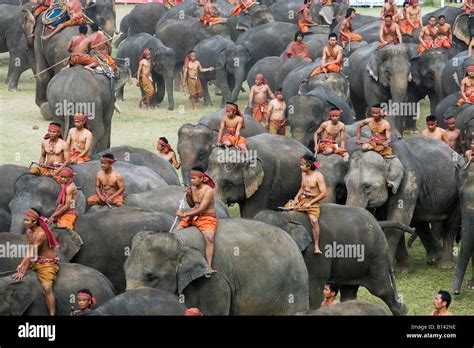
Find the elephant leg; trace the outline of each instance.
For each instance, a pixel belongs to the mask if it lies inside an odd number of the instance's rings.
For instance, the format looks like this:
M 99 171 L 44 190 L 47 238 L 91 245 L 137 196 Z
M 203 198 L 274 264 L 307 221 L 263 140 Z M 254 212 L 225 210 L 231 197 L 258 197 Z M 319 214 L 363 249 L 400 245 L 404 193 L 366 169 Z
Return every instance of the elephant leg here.
M 468 287 L 470 290 L 474 290 L 474 249 L 471 244 L 471 279 L 468 283 Z
M 416 232 L 420 239 L 426 251 L 426 262 L 431 265 L 437 263 L 441 257 L 441 251 L 439 247 L 438 239 L 434 235 L 430 227 L 428 222 L 420 221 L 412 221 L 412 226 L 416 228 Z
M 356 300 L 357 298 L 357 294 L 359 286 L 360 285 L 342 285 L 340 286 L 341 296 L 341 302 L 346 301 L 352 300 Z
M 455 204 L 447 219 L 443 223 L 443 247 L 441 259 L 439 263 L 438 262 L 438 267 L 442 269 L 451 269 L 455 267 L 454 256 L 453 257 L 454 239 L 458 232 L 461 221 L 461 210 L 459 204 Z
M 461 294 L 461 287 L 465 274 L 468 264 L 470 259 L 473 259 L 474 251 L 472 247 L 472 243 L 471 236 L 474 231 L 474 226 L 469 225 L 469 230 L 465 229 L 466 234 L 463 239 L 461 244 L 461 248 L 459 256 L 453 283 L 453 288 L 455 296 Z M 472 287 L 474 278 L 468 283 L 468 288 Z M 472 265 L 472 274 L 474 277 L 474 262 Z
M 206 278 L 201 278 L 194 281 L 184 289 L 184 298 L 186 306 L 189 308 L 195 307 L 200 309 L 205 316 L 214 315 L 238 315 L 238 308 L 235 308 L 236 313 L 231 313 L 232 307 L 232 293 L 228 283 L 221 278 L 217 279 L 217 277 L 212 279 L 212 281 Z
M 120 101 L 123 101 L 124 99 L 124 86 L 123 86 L 119 88 L 116 93 L 116 99 Z
M 400 238 L 396 249 L 395 258 L 396 261 L 395 270 L 400 273 L 407 273 L 411 271 L 411 265 L 409 259 L 409 255 L 406 248 L 405 237 L 404 233 Z
M 325 283 L 330 277 L 330 273 L 332 260 L 330 259 L 315 257 L 313 253 L 314 247 L 312 242 L 306 249 L 303 254 L 305 262 L 308 272 L 309 292 L 309 296 L 310 308 L 312 310 L 319 308 L 323 300 L 323 292 Z M 324 231 L 327 230 L 323 227 Z
M 165 82 L 165 86 L 168 99 L 168 110 L 174 110 L 175 105 L 174 104 L 174 100 L 173 81 L 174 83 L 173 75 L 171 71 L 166 71 L 164 76 Z
M 399 315 L 406 314 L 407 309 L 403 303 L 398 297 L 396 290 L 392 285 L 391 278 L 390 274 L 386 274 L 389 272 L 389 265 L 385 265 L 385 268 L 377 267 L 371 267 L 370 273 L 372 276 L 367 284 L 363 284 L 368 290 L 371 294 L 382 299 L 389 308 L 391 312 L 395 315 Z
M 229 87 L 228 79 L 228 75 L 226 71 L 223 69 L 219 69 L 216 73 L 216 79 L 215 81 L 216 85 L 220 90 L 222 95 L 221 102 L 221 107 L 225 107 L 225 102 L 230 101 L 231 101 L 231 91 Z
M 208 81 L 203 78 L 200 78 L 203 89 L 204 99 L 204 105 L 207 106 L 212 106 L 212 103 L 208 88 Z

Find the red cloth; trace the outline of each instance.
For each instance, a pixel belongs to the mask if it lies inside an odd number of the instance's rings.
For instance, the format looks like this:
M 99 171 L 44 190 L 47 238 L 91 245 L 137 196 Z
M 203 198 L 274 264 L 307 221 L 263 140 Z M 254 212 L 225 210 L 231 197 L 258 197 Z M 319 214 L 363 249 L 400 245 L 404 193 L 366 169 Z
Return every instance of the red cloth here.
M 31 218 L 37 221 L 39 221 L 40 226 L 44 231 L 46 234 L 50 248 L 55 248 L 59 246 L 59 244 L 55 236 L 50 230 L 47 223 L 47 219 L 45 217 L 41 216 L 35 211 L 31 209 L 30 209 L 26 211 L 25 216 L 29 218 Z
M 82 298 L 80 297 L 86 298 L 90 300 L 92 305 L 95 305 L 96 304 L 96 300 L 95 297 L 94 297 L 87 293 L 81 292 L 80 292 L 77 294 L 77 298 Z
M 62 139 L 63 139 L 61 131 L 61 128 L 55 125 L 49 125 L 48 127 L 48 131 L 54 131 L 59 133 L 59 138 Z M 49 133 L 48 133 L 42 138 L 46 140 L 50 138 Z
M 226 106 L 226 112 L 229 112 L 228 107 L 232 109 L 232 111 L 234 111 L 236 116 L 238 116 L 242 118 L 242 129 L 245 129 L 245 121 L 244 117 L 238 107 L 238 105 L 231 103 L 227 103 Z
M 167 152 L 174 152 L 174 151 L 171 146 L 171 145 L 166 143 L 162 140 L 159 140 L 159 143 L 169 151 Z
M 211 188 L 215 188 L 215 183 L 210 176 L 206 173 L 201 172 L 194 170 L 192 170 L 191 173 L 191 175 L 197 175 L 203 177 L 203 183 L 204 183 L 211 187 Z
M 71 168 L 68 167 L 64 167 L 58 174 L 57 176 L 62 177 L 69 177 L 69 180 L 61 187 L 61 191 L 57 199 L 57 205 L 63 205 L 65 201 L 66 195 L 66 191 L 68 186 L 73 183 L 74 178 L 74 174 Z
M 267 83 L 267 82 L 263 74 L 260 73 L 256 75 L 256 80 L 258 80 L 262 82 L 262 84 L 266 85 Z

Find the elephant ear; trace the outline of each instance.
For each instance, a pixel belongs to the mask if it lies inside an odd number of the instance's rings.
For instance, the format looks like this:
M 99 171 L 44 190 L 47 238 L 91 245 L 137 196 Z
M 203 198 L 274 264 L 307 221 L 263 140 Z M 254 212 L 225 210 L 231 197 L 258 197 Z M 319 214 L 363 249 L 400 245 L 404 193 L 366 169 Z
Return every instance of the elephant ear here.
M 53 231 L 60 245 L 58 251 L 64 258 L 67 263 L 78 253 L 82 246 L 83 242 L 79 234 L 73 230 L 66 229 L 62 229 L 54 228 Z
M 190 247 L 186 247 L 182 246 L 182 255 L 180 259 L 177 267 L 178 287 L 178 293 L 181 294 L 186 287 L 194 280 L 204 276 L 206 272 L 208 267 L 207 263 L 202 254 L 199 250 Z
M 218 67 L 221 68 L 225 67 L 226 63 L 226 50 L 224 47 L 223 49 L 219 51 L 217 55 L 217 59 Z
M 300 223 L 296 221 L 289 221 L 285 227 L 284 230 L 288 233 L 298 246 L 299 250 L 303 252 L 312 242 L 312 240 L 306 228 Z
M 262 162 L 259 158 L 250 161 L 243 169 L 243 174 L 246 198 L 250 198 L 258 189 L 263 182 L 264 174 Z
M 379 79 L 378 72 L 379 59 L 376 53 L 374 53 L 376 52 L 372 53 L 370 57 L 366 67 L 367 71 L 372 78 L 376 81 Z
M 396 194 L 399 188 L 404 177 L 404 168 L 402 164 L 398 158 L 391 159 L 386 159 L 386 177 L 388 187 L 392 189 L 392 194 Z
M 29 307 L 34 301 L 33 293 L 28 284 L 24 281 L 19 283 L 15 283 L 8 285 L 8 290 L 7 300 L 10 304 L 10 315 L 15 316 L 20 316 L 24 314 Z

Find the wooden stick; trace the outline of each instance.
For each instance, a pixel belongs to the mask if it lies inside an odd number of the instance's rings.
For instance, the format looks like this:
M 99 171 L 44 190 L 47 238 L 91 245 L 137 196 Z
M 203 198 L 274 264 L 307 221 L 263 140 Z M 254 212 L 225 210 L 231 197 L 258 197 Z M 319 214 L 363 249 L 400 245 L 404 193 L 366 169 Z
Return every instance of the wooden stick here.
M 112 37 L 99 26 L 98 26 L 101 31 L 110 39 L 113 39 L 113 37 Z M 92 23 L 96 23 L 93 21 L 83 12 L 83 16 L 89 21 Z

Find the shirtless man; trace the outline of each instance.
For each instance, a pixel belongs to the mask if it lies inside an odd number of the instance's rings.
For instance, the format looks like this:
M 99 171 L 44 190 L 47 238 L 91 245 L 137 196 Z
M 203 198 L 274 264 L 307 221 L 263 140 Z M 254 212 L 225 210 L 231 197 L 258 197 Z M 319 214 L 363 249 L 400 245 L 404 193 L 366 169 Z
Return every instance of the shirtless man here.
M 67 50 L 72 53 L 69 60 L 69 66 L 82 65 L 91 72 L 95 71 L 92 68 L 98 67 L 98 63 L 89 53 L 92 48 L 92 44 L 90 38 L 86 35 L 88 30 L 87 26 L 80 25 L 79 30 L 80 35 L 74 36 L 70 39 L 69 44 Z
M 428 25 L 424 26 L 420 32 L 419 36 L 419 40 L 418 51 L 421 55 L 426 49 L 433 49 L 438 48 L 436 40 L 438 37 L 438 28 L 436 25 L 436 19 L 434 16 L 430 16 L 428 21 Z
M 294 41 L 289 47 L 286 53 L 285 54 L 285 59 L 288 59 L 294 57 L 300 57 L 307 61 L 313 62 L 312 61 L 308 52 L 308 48 L 305 42 L 303 41 L 306 34 L 302 32 L 299 31 L 295 34 Z
M 91 311 L 93 306 L 96 304 L 96 300 L 88 289 L 81 289 L 77 292 L 76 297 L 76 302 L 79 308 L 78 309 L 71 312 L 71 316 L 79 316 L 84 314 L 87 312 Z
M 74 123 L 75 127 L 70 129 L 68 133 L 67 140 L 67 144 L 69 148 L 69 156 L 70 160 L 69 163 L 74 164 L 78 164 L 90 161 L 90 157 L 88 155 L 90 149 L 92 145 L 93 136 L 89 129 L 88 130 L 87 121 L 88 119 L 86 115 L 80 114 L 76 114 L 74 117 Z
M 451 296 L 448 291 L 440 290 L 436 296 L 433 302 L 433 305 L 435 309 L 432 313 L 433 316 L 451 316 L 453 315 L 448 309 L 450 305 L 451 301 Z
M 361 42 L 362 38 L 361 36 L 353 32 L 352 25 L 352 20 L 355 16 L 357 11 L 353 8 L 347 8 L 345 18 L 342 22 L 340 26 L 339 32 L 339 36 L 344 48 L 349 42 L 353 41 L 357 42 Z
M 71 0 L 68 2 L 66 2 L 66 8 L 70 19 L 64 22 L 59 24 L 49 35 L 41 36 L 42 40 L 47 40 L 53 36 L 66 27 L 70 26 L 83 25 L 87 25 L 88 22 L 84 14 L 82 5 L 79 0 Z
M 380 25 L 379 32 L 379 36 L 380 44 L 377 48 L 381 48 L 389 44 L 397 44 L 402 43 L 402 38 L 400 30 L 398 24 L 394 23 L 391 15 L 385 15 L 384 22 Z
M 139 59 L 139 65 L 136 78 L 137 78 L 137 86 L 141 88 L 143 96 L 139 103 L 140 109 L 145 101 L 146 108 L 149 109 L 152 107 L 152 99 L 154 95 L 155 91 L 151 71 L 152 66 L 151 57 L 151 52 L 149 48 L 146 48 L 142 54 Z
M 391 139 L 391 124 L 383 118 L 382 108 L 378 104 L 371 107 L 372 117 L 365 119 L 357 124 L 357 139 L 356 143 L 360 145 L 361 143 L 361 127 L 367 126 L 370 128 L 372 136 L 370 140 L 362 145 L 362 151 L 374 151 L 380 154 L 384 157 L 392 156 Z
M 410 3 L 407 1 L 405 1 L 402 6 L 402 8 L 393 18 L 395 22 L 399 24 L 400 29 L 401 33 L 404 33 L 409 35 L 412 36 L 413 31 L 413 27 L 410 23 L 409 21 L 408 8 L 410 7 Z
M 211 178 L 200 168 L 195 167 L 190 171 L 190 176 L 192 187 L 185 187 L 186 196 L 186 200 L 188 204 L 192 209 L 186 212 L 180 210 L 176 211 L 176 215 L 183 218 L 179 226 L 173 232 L 177 232 L 185 228 L 193 226 L 197 227 L 203 235 L 205 242 L 205 258 L 209 268 L 204 276 L 209 277 L 218 272 L 212 268 L 212 262 L 214 250 L 214 239 L 217 228 L 218 221 L 215 209 L 214 200 L 214 192 L 215 184 Z
M 314 254 L 320 254 L 322 253 L 319 247 L 319 231 L 320 201 L 324 199 L 327 195 L 326 187 L 323 175 L 317 170 L 320 165 L 312 155 L 306 155 L 300 158 L 300 166 L 302 174 L 301 186 L 293 201 L 289 201 L 283 208 L 285 210 L 293 210 L 307 213 L 312 225 L 312 229 L 314 245 Z
M 315 146 L 314 150 L 315 154 L 320 153 L 327 156 L 333 154 L 341 155 L 344 161 L 348 161 L 349 155 L 345 149 L 345 142 L 344 138 L 345 124 L 339 121 L 342 111 L 337 108 L 332 108 L 329 113 L 329 120 L 322 123 L 314 135 L 314 142 Z M 318 145 L 318 137 L 322 132 L 322 136 Z M 338 145 L 336 140 L 339 135 L 340 145 Z
M 313 71 L 310 75 L 311 78 L 321 73 L 340 73 L 342 70 L 343 48 L 337 44 L 337 36 L 334 32 L 328 35 L 328 43 L 323 49 L 322 56 L 321 65 Z
M 48 220 L 42 216 L 34 209 L 28 209 L 25 214 L 24 224 L 26 228 L 27 241 L 29 246 L 27 253 L 17 268 L 17 272 L 12 275 L 12 279 L 19 282 L 23 280 L 29 268 L 36 271 L 45 297 L 45 300 L 49 314 L 53 317 L 56 313 L 56 300 L 53 291 L 53 285 L 56 280 L 59 269 L 59 257 L 55 250 L 59 245 L 54 235 L 48 227 Z
M 420 28 L 421 26 L 421 10 L 419 6 L 418 5 L 418 0 L 412 0 L 412 5 L 408 7 L 406 11 L 407 17 L 407 23 L 408 23 L 410 27 L 409 32 L 406 33 L 409 35 L 413 35 L 413 30 L 416 28 Z
M 312 0 L 304 0 L 304 4 L 300 7 L 297 13 L 298 17 L 298 22 L 299 30 L 304 33 L 309 31 L 309 28 L 312 27 L 317 26 L 317 23 L 314 22 L 311 15 L 310 14 L 310 9 L 312 4 Z
M 458 100 L 457 105 L 460 106 L 465 103 L 474 104 L 474 65 L 469 65 L 471 66 L 467 66 L 466 71 L 467 75 L 461 82 L 460 91 L 461 89 L 461 94 L 462 98 Z
M 439 127 L 437 121 L 436 116 L 432 115 L 430 115 L 426 117 L 426 119 L 427 129 L 423 130 L 421 133 L 422 136 L 442 141 L 449 145 L 449 139 L 447 134 L 445 130 Z
M 158 155 L 159 156 L 163 158 L 171 164 L 177 169 L 181 168 L 181 164 L 182 163 L 178 162 L 175 151 L 173 150 L 166 137 L 160 137 L 157 143 L 157 147 Z
M 206 0 L 205 4 L 204 5 L 204 11 L 203 16 L 199 18 L 201 22 L 205 26 L 211 26 L 215 24 L 222 24 L 227 23 L 228 19 L 219 16 L 219 12 L 215 6 L 212 2 L 212 0 Z
M 339 288 L 337 284 L 333 281 L 327 281 L 324 287 L 323 291 L 323 295 L 324 299 L 321 304 L 321 307 L 328 307 L 339 303 L 341 302 L 337 299 L 337 295 L 339 291 Z
M 398 11 L 397 10 L 397 5 L 395 2 L 395 0 L 387 0 L 389 1 L 385 2 L 381 10 L 380 17 L 383 21 L 387 15 L 391 15 L 393 19 L 394 18 Z M 394 20 L 395 22 L 397 21 L 395 20 Z
M 283 94 L 281 88 L 275 92 L 276 98 L 270 101 L 269 106 L 268 112 L 266 118 L 266 129 L 268 129 L 269 133 L 272 134 L 285 136 L 286 132 L 286 119 L 285 115 L 286 111 L 286 105 Z
M 461 141 L 461 132 L 460 130 L 456 128 L 456 117 L 452 116 L 444 120 L 447 127 L 446 131 L 448 138 L 448 145 L 455 151 L 460 154 L 462 154 Z
M 92 33 L 90 37 L 92 50 L 99 52 L 104 58 L 113 70 L 116 70 L 116 65 L 115 60 L 111 57 L 112 51 L 111 39 L 110 39 L 104 34 L 99 31 L 99 27 L 95 22 L 90 25 Z
M 249 93 L 248 106 L 252 111 L 253 116 L 259 124 L 261 121 L 266 119 L 268 111 L 268 99 L 274 99 L 275 97 L 267 83 L 265 79 L 263 74 L 257 74 L 255 80 L 255 85 L 252 86 Z
M 203 91 L 201 83 L 198 74 L 200 72 L 211 72 L 215 70 L 214 67 L 204 68 L 202 67 L 200 62 L 197 59 L 195 51 L 191 51 L 188 56 L 189 56 L 189 61 L 184 67 L 184 72 L 183 76 L 184 80 L 182 83 L 184 88 L 186 81 L 189 94 L 191 95 L 192 108 L 196 110 L 196 105 L 199 99 L 203 97 Z
M 231 102 L 226 102 L 226 114 L 223 118 L 221 122 L 219 131 L 217 139 L 218 139 L 217 146 L 233 147 L 234 146 L 240 149 L 245 152 L 247 150 L 246 143 L 246 139 L 242 136 L 240 134 L 241 129 L 245 128 L 244 118 L 239 109 L 237 105 Z
M 474 8 L 474 6 L 472 2 L 472 0 L 466 0 L 463 5 L 464 13 L 469 15 L 473 12 Z
M 109 207 L 113 205 L 120 207 L 124 206 L 124 197 L 125 185 L 123 176 L 118 171 L 113 169 L 112 166 L 116 161 L 114 158 L 113 154 L 104 154 L 100 160 L 102 170 L 97 173 L 96 178 L 96 194 L 89 197 L 87 200 L 87 205 L 103 205 L 107 204 Z
M 452 47 L 452 29 L 450 24 L 446 22 L 446 19 L 444 15 L 440 15 L 439 17 L 438 15 L 438 22 L 437 26 L 438 30 L 437 44 L 435 45 L 438 47 L 443 47 L 448 49 Z
M 65 166 L 58 174 L 61 190 L 57 200 L 57 207 L 53 213 L 48 219 L 51 223 L 56 222 L 58 228 L 66 228 L 72 230 L 77 217 L 76 203 L 77 201 L 77 188 L 73 181 L 74 179 L 74 174 L 71 168 Z
M 29 173 L 35 175 L 55 177 L 60 170 L 68 164 L 69 158 L 68 144 L 62 139 L 60 124 L 53 122 L 48 126 L 48 133 L 43 138 L 41 145 L 41 155 L 37 166 L 33 166 L 29 169 Z

